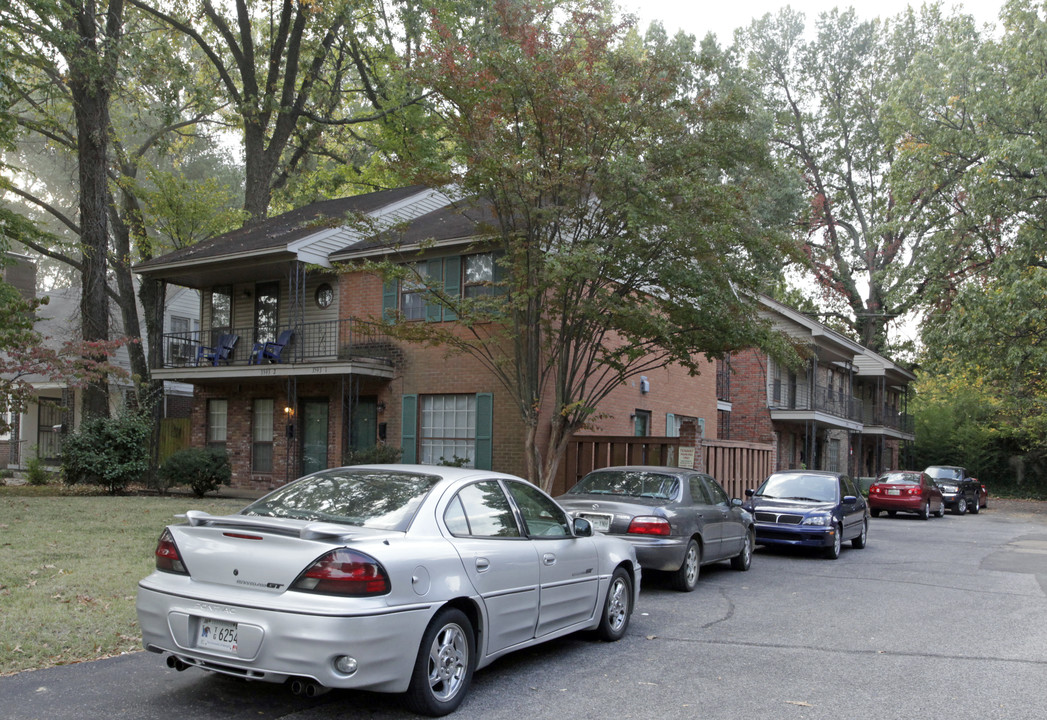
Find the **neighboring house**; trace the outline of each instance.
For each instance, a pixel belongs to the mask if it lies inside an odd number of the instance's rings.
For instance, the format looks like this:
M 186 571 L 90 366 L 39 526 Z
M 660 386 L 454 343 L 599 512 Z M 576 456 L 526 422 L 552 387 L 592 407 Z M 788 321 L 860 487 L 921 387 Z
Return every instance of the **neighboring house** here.
M 456 206 L 446 195 L 421 185 L 320 202 L 140 264 L 135 269 L 143 278 L 198 289 L 202 296 L 200 332 L 169 332 L 164 368 L 154 369 L 154 377 L 193 383 L 193 446 L 225 447 L 231 459 L 234 486 L 267 489 L 312 471 L 344 463 L 345 457 L 383 443 L 402 449 L 401 461 L 433 463 L 463 459 L 473 466 L 525 475 L 522 420 L 509 394 L 482 365 L 471 357 L 392 340 L 382 319 L 392 307 L 416 322 L 457 322 L 453 316 L 426 300 L 410 283 L 384 283 L 378 275 L 356 270 L 337 270 L 356 261 L 388 257 L 414 263 L 431 278 L 440 278 L 446 292 L 465 295 L 487 291 L 497 269 L 492 257 L 475 246 L 478 212 Z M 601 405 L 592 432 L 616 435 L 677 435 L 682 418 L 701 419 L 707 437 L 716 437 L 715 375 L 711 362 L 708 371 L 696 377 L 673 365 L 626 382 Z M 171 343 L 193 343 L 193 352 L 170 352 Z M 265 343 L 288 338 L 288 343 L 267 353 Z M 395 241 L 375 231 L 396 225 Z
M 753 350 L 737 354 L 717 369 L 720 437 L 775 444 L 778 469 L 799 467 L 846 472 L 855 477 L 869 477 L 908 465 L 914 436 L 912 417 L 908 414 L 909 386 L 916 377 L 909 371 L 797 311 L 768 298 L 761 298 L 765 317 L 808 353 L 809 359 L 802 369 L 783 367 L 763 353 Z
M 6 434 L 6 447 L 0 447 L 0 463 L 13 468 L 24 468 L 31 457 L 39 457 L 48 465 L 57 465 L 60 461 L 63 436 L 79 426 L 81 390 L 36 374 L 22 378 L 33 386 L 33 395 L 26 410 L 13 418 L 12 431 Z M 58 349 L 64 342 L 78 338 L 79 288 L 61 288 L 47 292 L 48 303 L 39 308 L 34 328 L 40 334 L 46 346 Z M 199 295 L 193 290 L 180 288 L 170 293 L 165 311 L 165 328 L 179 321 L 174 318 L 186 318 L 190 328 L 199 326 Z M 184 383 L 166 382 L 164 401 L 164 417 L 187 416 L 191 405 L 192 387 Z M 110 384 L 110 407 L 114 411 L 122 407 L 133 387 L 132 379 L 112 380 Z M 35 267 L 29 258 L 19 257 L 19 273 L 35 291 Z M 119 348 L 112 362 L 130 373 L 130 365 L 127 348 Z

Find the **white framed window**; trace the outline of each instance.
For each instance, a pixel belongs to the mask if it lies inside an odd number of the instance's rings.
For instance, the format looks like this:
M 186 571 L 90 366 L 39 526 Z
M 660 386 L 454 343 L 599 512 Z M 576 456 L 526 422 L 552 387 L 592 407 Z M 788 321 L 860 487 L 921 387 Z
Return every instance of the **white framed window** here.
M 227 440 L 228 404 L 227 399 L 210 399 L 207 404 L 207 443 L 209 447 L 215 447 L 224 448 Z
M 275 405 L 273 398 L 258 398 L 253 401 L 252 412 L 252 471 L 262 473 L 270 473 L 273 469 L 274 417 Z
M 495 258 L 494 253 L 482 253 L 463 257 L 463 296 L 468 298 L 495 294 L 497 289 L 493 284 L 495 279 Z
M 476 431 L 476 394 L 449 394 L 445 395 L 420 395 L 419 462 L 426 464 L 439 464 L 443 462 L 455 462 L 456 458 L 467 460 L 466 467 L 472 467 L 475 459 Z
M 425 292 L 427 288 L 426 283 L 428 275 L 428 264 L 419 262 L 411 265 L 408 273 L 401 281 L 401 294 L 400 305 L 403 318 L 407 320 L 424 320 L 426 316 L 426 301 Z
M 0 442 L 9 441 L 11 438 L 11 428 L 13 427 L 14 417 L 14 413 L 10 411 L 0 412 L 0 429 Z

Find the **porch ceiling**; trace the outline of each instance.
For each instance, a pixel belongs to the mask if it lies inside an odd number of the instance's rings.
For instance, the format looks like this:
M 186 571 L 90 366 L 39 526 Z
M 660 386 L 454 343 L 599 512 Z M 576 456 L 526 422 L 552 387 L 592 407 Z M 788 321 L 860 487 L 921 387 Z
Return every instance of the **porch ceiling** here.
M 282 278 L 287 275 L 289 264 L 296 259 L 295 253 L 281 252 L 261 255 L 257 253 L 223 259 L 219 261 L 195 262 L 172 263 L 151 268 L 142 274 L 149 279 L 162 280 L 175 285 L 199 289 L 205 289 L 217 286 L 244 283 L 252 283 L 262 280 Z

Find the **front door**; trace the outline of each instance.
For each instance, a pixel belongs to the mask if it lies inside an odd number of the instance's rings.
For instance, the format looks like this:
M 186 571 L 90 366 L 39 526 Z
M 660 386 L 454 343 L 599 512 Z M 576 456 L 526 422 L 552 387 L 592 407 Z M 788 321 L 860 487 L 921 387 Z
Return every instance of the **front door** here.
M 352 409 L 349 438 L 350 442 L 350 450 L 358 451 L 368 449 L 375 446 L 377 441 L 377 398 L 373 396 L 362 396 L 357 400 Z
M 329 404 L 327 399 L 306 399 L 301 402 L 301 426 L 302 474 L 308 474 L 328 468 L 328 408 Z

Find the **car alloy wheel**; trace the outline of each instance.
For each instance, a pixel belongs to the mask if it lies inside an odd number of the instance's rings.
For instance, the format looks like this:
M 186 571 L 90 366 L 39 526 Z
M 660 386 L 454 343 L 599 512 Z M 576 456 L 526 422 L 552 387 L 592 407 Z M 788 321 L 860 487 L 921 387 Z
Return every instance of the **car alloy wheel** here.
M 841 553 L 842 547 L 842 526 L 837 526 L 833 533 L 833 544 L 825 549 L 825 556 L 829 559 L 837 559 Z
M 868 520 L 863 520 L 862 529 L 860 535 L 852 539 L 852 548 L 861 549 L 865 547 L 867 542 L 868 524 Z
M 731 559 L 731 564 L 733 569 L 741 571 L 746 571 L 750 569 L 751 565 L 753 542 L 753 533 L 750 529 L 745 531 L 742 550 L 738 555 Z
M 923 506 L 920 513 L 920 518 L 923 520 L 929 520 L 931 515 L 930 508 L 930 501 L 928 500 Z
M 696 588 L 700 574 L 701 554 L 701 549 L 696 540 L 692 538 L 687 544 L 682 565 L 672 576 L 672 584 L 675 589 L 684 592 L 691 592 Z
M 423 636 L 411 681 L 406 696 L 407 704 L 417 713 L 433 716 L 444 715 L 454 711 L 462 701 L 468 690 L 475 665 L 473 655 L 474 637 L 472 625 L 466 615 L 456 608 L 445 608 L 438 613 Z
M 619 566 L 612 576 L 605 601 L 605 605 L 601 622 L 598 628 L 598 634 L 604 641 L 616 641 L 624 635 L 630 621 L 632 608 L 632 583 L 627 572 Z
M 967 509 L 967 505 L 966 498 L 961 495 L 957 500 L 955 508 L 955 513 L 958 515 L 962 515 L 966 513 Z

